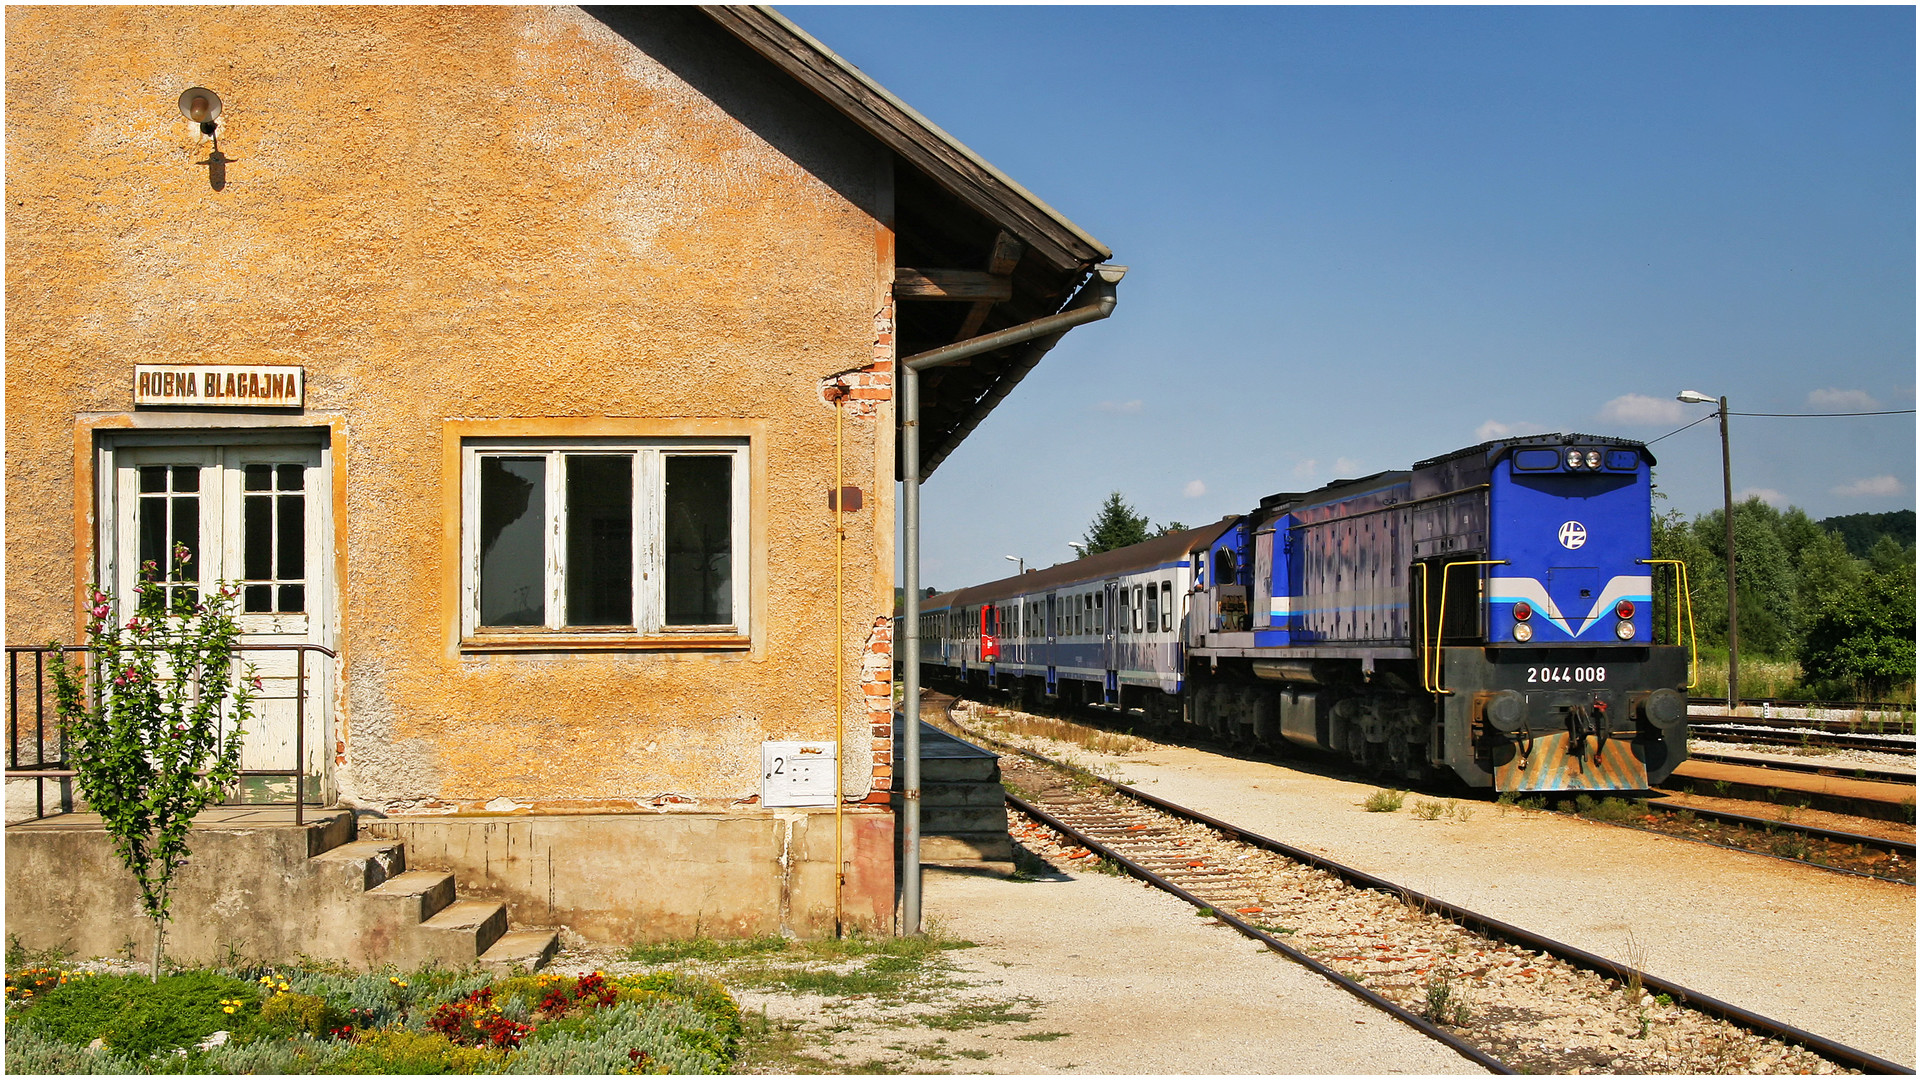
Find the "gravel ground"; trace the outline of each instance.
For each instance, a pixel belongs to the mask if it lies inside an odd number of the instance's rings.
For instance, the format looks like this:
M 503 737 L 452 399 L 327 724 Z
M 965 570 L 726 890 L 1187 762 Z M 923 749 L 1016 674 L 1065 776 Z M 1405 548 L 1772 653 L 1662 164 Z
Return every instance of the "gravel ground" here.
M 1193 908 L 1134 880 L 1082 871 L 1040 873 L 1028 881 L 929 867 L 924 876 L 924 909 L 929 927 L 977 946 L 941 954 L 954 967 L 946 975 L 968 985 L 942 994 L 941 1009 L 971 1002 L 1006 1018 L 963 1028 L 927 1026 L 928 1003 L 880 1004 L 781 992 L 737 991 L 744 1010 L 799 1025 L 808 1060 L 826 1071 L 1021 1074 L 1470 1074 L 1482 1071 L 1457 1054 L 1212 920 L 1197 918 Z M 548 970 L 566 973 L 639 968 L 617 960 L 612 951 L 568 950 Z
M 1763 856 L 1731 852 L 1558 815 L 1464 801 L 1465 821 L 1455 812 L 1426 821 L 1416 812 L 1423 797 L 1411 794 L 1399 813 L 1368 813 L 1361 805 L 1375 787 L 1196 749 L 1159 745 L 1120 756 L 1033 739 L 1038 749 L 1175 801 L 1451 902 L 1643 969 L 1710 995 L 1896 1061 L 1913 1063 L 1916 1019 L 1915 891 L 1912 887 L 1847 877 Z

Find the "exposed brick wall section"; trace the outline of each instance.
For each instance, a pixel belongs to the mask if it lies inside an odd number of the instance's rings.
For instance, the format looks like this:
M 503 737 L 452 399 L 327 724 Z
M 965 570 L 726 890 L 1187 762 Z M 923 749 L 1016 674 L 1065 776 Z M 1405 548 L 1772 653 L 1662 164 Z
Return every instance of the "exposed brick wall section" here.
M 894 395 L 894 362 L 895 342 L 894 305 L 891 296 L 874 316 L 875 336 L 871 362 L 866 366 L 823 379 L 820 386 L 822 399 L 830 405 L 845 398 L 847 414 L 850 418 L 872 419 L 879 415 L 879 402 L 891 400 Z
M 864 802 L 886 804 L 889 800 L 893 783 L 892 737 L 893 703 L 893 619 L 884 615 L 875 618 L 869 633 L 862 661 L 861 678 L 864 700 L 871 729 L 873 761 L 873 789 Z

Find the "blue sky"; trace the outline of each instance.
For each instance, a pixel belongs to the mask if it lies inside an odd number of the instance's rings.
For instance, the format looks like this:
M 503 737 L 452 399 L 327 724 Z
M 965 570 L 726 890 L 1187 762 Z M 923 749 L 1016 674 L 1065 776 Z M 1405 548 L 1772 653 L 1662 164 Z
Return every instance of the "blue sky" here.
M 1262 495 L 1391 468 L 1503 434 L 1576 431 L 1653 439 L 1712 409 L 1673 400 L 1682 388 L 1731 397 L 1735 489 L 1819 516 L 1914 507 L 1915 418 L 1762 419 L 1737 414 L 1915 407 L 1915 17 L 1912 7 L 1231 7 L 782 7 L 783 13 L 1108 245 L 1130 269 L 1113 319 L 1074 331 L 925 485 L 922 581 L 945 589 L 1005 575 L 1012 553 L 1039 567 L 1066 559 L 1108 491 L 1118 490 L 1152 520 L 1197 524 L 1251 508 Z M 1658 487 L 1689 516 L 1720 505 L 1720 444 L 1712 420 L 1656 444 Z

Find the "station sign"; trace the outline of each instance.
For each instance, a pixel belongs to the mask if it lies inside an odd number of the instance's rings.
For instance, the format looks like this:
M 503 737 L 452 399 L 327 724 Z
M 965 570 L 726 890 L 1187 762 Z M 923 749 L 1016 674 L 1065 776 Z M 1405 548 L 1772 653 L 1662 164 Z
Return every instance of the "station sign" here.
M 304 406 L 304 368 L 297 365 L 153 365 L 136 365 L 134 379 L 134 400 L 136 405 L 205 406 L 272 408 L 300 408 Z

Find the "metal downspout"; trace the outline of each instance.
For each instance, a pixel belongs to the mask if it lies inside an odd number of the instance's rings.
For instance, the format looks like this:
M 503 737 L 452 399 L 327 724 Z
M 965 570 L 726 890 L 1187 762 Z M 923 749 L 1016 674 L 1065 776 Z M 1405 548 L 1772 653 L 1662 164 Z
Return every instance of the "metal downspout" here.
M 920 718 L 919 544 L 920 532 L 920 484 L 923 477 L 919 440 L 920 371 L 1013 345 L 1048 338 L 1047 349 L 1072 327 L 1109 317 L 1116 303 L 1116 286 L 1127 270 L 1125 266 L 1100 265 L 1063 312 L 912 356 L 899 363 L 903 478 L 903 601 L 901 650 L 904 684 L 901 719 L 903 748 L 899 768 L 903 796 L 901 829 L 902 887 L 902 933 L 915 937 L 921 933 L 921 876 L 919 852 L 921 835 Z M 1038 362 L 1045 349 L 1030 352 L 1013 374 L 1015 382 Z M 980 421 L 970 413 L 967 430 Z

